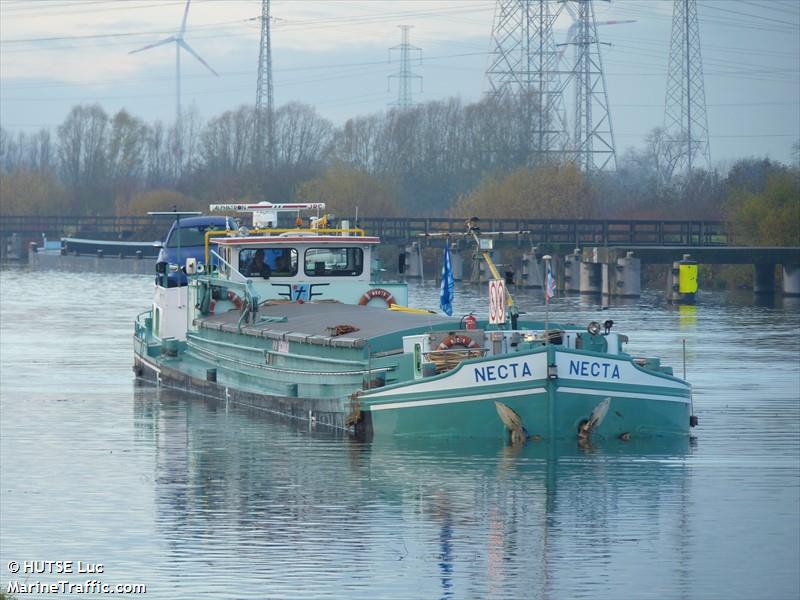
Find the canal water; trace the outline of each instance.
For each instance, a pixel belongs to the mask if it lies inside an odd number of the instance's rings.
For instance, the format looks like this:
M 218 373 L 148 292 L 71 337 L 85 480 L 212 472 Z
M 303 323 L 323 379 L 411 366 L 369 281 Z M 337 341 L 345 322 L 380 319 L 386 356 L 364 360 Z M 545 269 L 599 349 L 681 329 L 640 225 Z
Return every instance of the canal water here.
M 150 277 L 10 270 L 0 273 L 0 581 L 5 592 L 9 582 L 100 581 L 110 585 L 145 584 L 148 598 L 523 598 L 541 599 L 610 598 L 797 599 L 800 593 L 800 314 L 798 301 L 778 298 L 757 305 L 749 294 L 703 293 L 697 307 L 668 307 L 658 291 L 606 307 L 581 297 L 557 298 L 551 306 L 552 319 L 579 323 L 610 319 L 631 338 L 632 353 L 660 356 L 681 375 L 685 366 L 700 423 L 691 440 L 603 443 L 584 449 L 573 443 L 531 443 L 517 450 L 495 443 L 380 440 L 366 445 L 331 432 L 272 417 L 231 410 L 173 392 L 135 384 L 131 375 L 133 318 L 150 304 Z M 11 563 L 46 561 L 73 561 L 72 574 L 10 572 Z M 457 288 L 456 311 L 486 311 L 486 300 L 472 287 Z M 522 309 L 543 317 L 541 293 L 525 292 L 518 297 Z M 410 292 L 416 304 L 437 305 L 437 288 L 417 285 Z M 80 568 L 102 563 L 101 574 L 77 573 Z

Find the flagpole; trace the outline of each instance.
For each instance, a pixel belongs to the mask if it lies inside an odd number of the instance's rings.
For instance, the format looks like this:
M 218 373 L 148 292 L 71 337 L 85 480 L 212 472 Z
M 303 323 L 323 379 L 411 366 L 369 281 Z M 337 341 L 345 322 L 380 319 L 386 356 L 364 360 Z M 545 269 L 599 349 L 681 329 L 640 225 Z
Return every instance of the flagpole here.
M 545 324 L 545 329 L 544 333 L 545 337 L 545 345 L 549 345 L 549 314 L 550 292 L 550 287 L 549 289 L 551 273 L 550 268 L 551 255 L 543 255 L 543 259 L 545 266 L 545 271 L 544 292 L 546 305 Z

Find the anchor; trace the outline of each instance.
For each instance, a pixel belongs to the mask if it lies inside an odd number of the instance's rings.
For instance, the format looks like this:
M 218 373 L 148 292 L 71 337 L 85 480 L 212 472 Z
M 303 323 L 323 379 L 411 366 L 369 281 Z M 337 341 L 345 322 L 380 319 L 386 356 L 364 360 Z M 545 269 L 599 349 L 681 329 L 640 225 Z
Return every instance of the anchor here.
M 508 430 L 510 437 L 510 443 L 513 445 L 524 444 L 528 437 L 528 433 L 523 424 L 522 419 L 519 414 L 509 407 L 501 402 L 495 401 L 495 404 L 499 417 Z
M 584 441 L 588 440 L 592 430 L 601 424 L 608 412 L 610 404 L 611 398 L 609 397 L 604 399 L 596 406 L 588 420 L 581 423 L 578 430 L 578 438 L 580 441 Z

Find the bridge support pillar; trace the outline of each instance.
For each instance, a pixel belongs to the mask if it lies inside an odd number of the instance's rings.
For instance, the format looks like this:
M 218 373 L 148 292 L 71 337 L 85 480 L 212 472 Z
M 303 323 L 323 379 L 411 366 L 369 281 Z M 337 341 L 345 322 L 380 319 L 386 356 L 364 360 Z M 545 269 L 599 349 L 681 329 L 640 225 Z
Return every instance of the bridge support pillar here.
M 543 266 L 537 257 L 534 251 L 530 250 L 522 254 L 521 261 L 521 284 L 525 287 L 530 288 L 541 289 L 543 282 Z
M 585 261 L 581 261 L 579 265 L 579 282 L 581 294 L 600 294 L 603 290 L 603 279 L 602 275 L 603 269 L 603 264 Z
M 669 302 L 676 304 L 694 304 L 696 293 L 698 288 L 697 279 L 698 263 L 691 259 L 689 254 L 685 254 L 682 261 L 674 262 L 667 275 L 667 297 Z
M 633 257 L 633 252 L 627 252 L 625 257 L 618 258 L 614 267 L 615 279 L 611 294 L 612 293 L 622 297 L 639 297 L 641 294 L 641 263 L 640 259 Z
M 774 294 L 775 290 L 775 264 L 753 264 L 753 292 L 756 294 Z
M 451 251 L 450 255 L 453 278 L 456 281 L 461 281 L 463 278 L 463 257 L 458 247 L 455 244 L 451 246 Z
M 795 264 L 793 265 L 783 265 L 782 271 L 783 295 L 800 296 L 800 264 Z
M 493 277 L 485 261 L 482 257 L 480 253 L 475 254 L 478 263 L 477 268 L 473 272 L 472 282 L 480 284 L 488 281 L 493 278 Z M 493 263 L 496 259 L 496 251 L 489 251 L 489 256 Z M 501 271 L 501 276 L 503 275 L 501 266 L 497 269 Z
M 582 257 L 581 249 L 576 248 L 573 252 L 564 258 L 564 290 L 567 292 L 581 292 L 580 281 L 580 268 Z
M 38 266 L 38 255 L 37 246 L 36 242 L 30 242 L 28 248 L 28 264 L 31 266 Z
M 410 244 L 406 245 L 405 250 L 406 257 L 405 264 L 405 274 L 406 278 L 416 279 L 420 279 L 423 277 L 422 256 L 422 248 L 418 242 L 413 242 Z

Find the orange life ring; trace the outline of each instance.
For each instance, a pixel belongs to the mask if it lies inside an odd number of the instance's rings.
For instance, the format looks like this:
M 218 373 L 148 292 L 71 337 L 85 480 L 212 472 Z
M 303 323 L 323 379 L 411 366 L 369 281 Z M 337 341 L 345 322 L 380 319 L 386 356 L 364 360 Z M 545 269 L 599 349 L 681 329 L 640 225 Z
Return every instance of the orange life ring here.
M 237 309 L 241 310 L 243 303 L 242 299 L 233 291 L 228 291 L 226 296 L 228 300 L 234 304 Z
M 445 350 L 453 348 L 455 346 L 459 346 L 470 349 L 480 348 L 479 344 L 475 342 L 472 338 L 466 335 L 456 334 L 452 334 L 444 338 L 442 342 L 438 345 L 437 350 Z
M 389 291 L 381 288 L 373 288 L 363 294 L 359 301 L 359 305 L 365 306 L 374 298 L 378 297 L 384 300 L 387 304 L 387 306 L 392 306 L 397 304 L 397 302 Z

